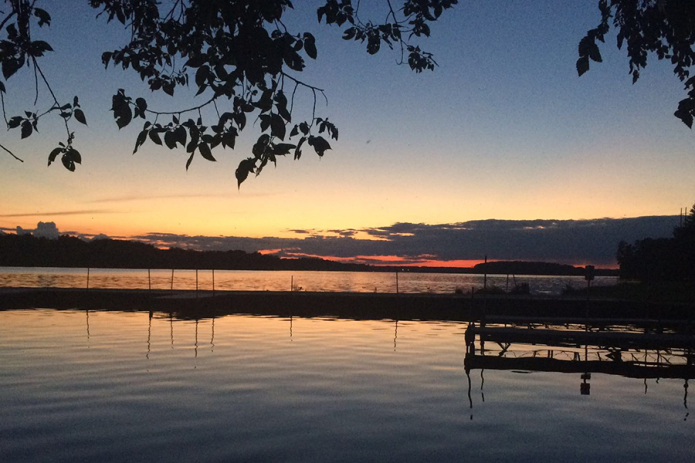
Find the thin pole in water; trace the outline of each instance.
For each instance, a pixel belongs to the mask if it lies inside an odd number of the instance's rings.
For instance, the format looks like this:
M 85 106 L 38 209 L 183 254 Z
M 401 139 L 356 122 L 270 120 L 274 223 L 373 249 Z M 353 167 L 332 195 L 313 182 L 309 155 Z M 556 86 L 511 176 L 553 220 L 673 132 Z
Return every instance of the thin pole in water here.
M 171 292 L 173 292 L 174 276 L 174 270 L 172 267 L 171 282 Z
M 485 265 L 484 277 L 484 290 L 486 290 L 487 286 L 487 266 Z M 484 260 L 485 264 L 486 264 L 487 264 L 487 255 L 485 255 Z
M 294 291 L 293 276 L 291 276 L 291 292 L 293 292 Z
M 399 280 L 398 271 L 396 271 L 396 291 L 398 295 L 399 293 Z
M 198 298 L 198 269 L 196 269 L 196 298 Z
M 148 289 L 151 293 L 151 272 L 149 268 L 148 271 Z
M 215 271 L 216 270 L 212 269 L 212 289 L 213 295 L 214 297 L 215 289 Z
M 87 277 L 86 289 L 88 290 L 89 288 L 90 270 L 90 268 L 88 268 Z

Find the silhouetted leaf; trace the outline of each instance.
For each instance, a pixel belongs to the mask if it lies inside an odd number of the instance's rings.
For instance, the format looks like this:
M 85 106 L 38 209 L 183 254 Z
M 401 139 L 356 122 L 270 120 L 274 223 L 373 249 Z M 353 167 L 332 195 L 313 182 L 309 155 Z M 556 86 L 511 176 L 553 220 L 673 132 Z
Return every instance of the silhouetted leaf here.
M 147 103 L 145 99 L 140 97 L 141 98 L 137 98 L 135 101 L 136 106 L 140 109 L 141 114 L 145 115 L 144 114 L 147 109 Z
M 48 160 L 48 166 L 50 166 L 55 160 L 58 154 L 59 154 L 64 151 L 63 150 L 62 148 L 54 148 L 49 155 Z
M 294 159 L 298 161 L 301 157 L 302 153 L 301 148 L 307 139 L 306 137 L 302 137 L 297 145 L 295 149 Z
M 263 114 L 259 116 L 260 122 L 260 127 L 261 131 L 265 131 L 270 127 L 271 123 L 271 116 L 267 114 Z
M 188 67 L 197 68 L 201 66 L 206 63 L 207 59 L 208 58 L 204 55 L 200 54 L 190 59 L 186 62 L 184 66 Z
M 61 160 L 65 168 L 72 172 L 76 171 L 75 170 L 75 164 L 71 157 L 66 154 L 64 154 L 61 158 Z
M 262 156 L 266 149 L 269 142 L 270 138 L 268 134 L 264 134 L 259 137 L 257 141 L 254 145 L 252 149 L 252 153 L 258 158 Z
M 315 59 L 317 58 L 317 51 L 315 43 L 315 39 L 313 35 L 309 33 L 304 33 L 304 48 L 310 58 Z
M 693 121 L 693 115 L 688 111 L 682 108 L 680 108 L 673 114 L 679 119 L 690 128 L 692 129 Z
M 82 110 L 80 109 L 76 109 L 74 112 L 74 116 L 77 121 L 85 125 L 87 125 L 86 119 L 84 114 Z
M 23 123 L 22 121 L 21 130 L 21 138 L 23 139 L 28 137 L 32 134 L 33 130 L 32 124 L 27 120 L 26 119 Z
M 40 8 L 34 8 L 34 16 L 38 18 L 39 19 L 38 24 L 39 27 L 46 25 L 50 26 L 51 22 L 51 17 L 49 13 L 48 13 L 44 10 Z
M 112 109 L 117 126 L 121 129 L 129 124 L 132 120 L 132 112 L 130 107 L 128 103 L 128 100 L 121 89 L 117 94 L 113 96 L 112 101 Z
M 309 145 L 313 147 L 317 154 L 321 157 L 324 155 L 325 151 L 332 149 L 330 145 L 323 137 L 317 136 L 309 136 L 308 141 Z
M 23 60 L 19 60 L 11 58 L 7 58 L 2 60 L 2 72 L 5 79 L 6 80 L 17 72 L 19 68 L 23 65 Z
M 39 41 L 34 41 L 30 43 L 29 50 L 29 54 L 34 57 L 39 57 L 43 56 L 46 51 L 53 51 L 52 47 L 48 43 L 44 41 L 38 40 Z
M 176 139 L 173 131 L 167 131 L 164 135 L 164 142 L 167 147 L 172 150 L 176 148 Z
M 272 114 L 270 119 L 271 131 L 272 135 L 284 140 L 286 132 L 286 128 L 285 123 L 282 117 L 277 114 Z
M 246 159 L 241 161 L 238 167 L 235 172 L 236 177 L 238 182 L 239 189 L 241 184 L 245 181 L 250 173 L 254 172 L 255 168 L 255 159 L 251 158 Z
M 139 147 L 143 145 L 147 138 L 147 130 L 142 130 L 139 134 L 136 141 L 135 147 L 133 153 L 134 154 L 138 151 Z
M 16 116 L 11 118 L 8 122 L 8 128 L 11 129 L 19 127 L 20 125 L 24 119 L 20 116 Z
M 76 171 L 75 170 L 75 163 L 81 163 L 81 156 L 79 152 L 69 146 L 61 158 L 61 160 L 65 168 L 72 172 Z
M 289 154 L 290 150 L 296 148 L 296 145 L 292 144 L 285 143 L 275 144 L 273 151 L 274 155 L 284 155 Z
M 576 66 L 577 70 L 579 76 L 581 76 L 586 72 L 589 70 L 589 60 L 588 56 L 583 56 L 577 60 Z
M 216 160 L 212 155 L 210 147 L 205 143 L 201 143 L 198 147 L 199 150 L 204 159 L 208 160 L 209 161 L 216 162 Z
M 589 56 L 593 61 L 598 62 L 602 62 L 602 58 L 598 47 L 594 42 L 591 47 L 589 49 Z
M 149 138 L 156 144 L 161 146 L 163 144 L 161 139 L 158 133 L 154 130 L 150 130 L 149 133 Z
M 174 140 L 183 146 L 185 146 L 186 145 L 187 133 L 184 127 L 183 126 L 179 126 L 178 128 L 174 130 L 173 134 L 174 138 Z
M 82 161 L 81 155 L 78 151 L 73 148 L 72 148 L 68 150 L 72 158 L 75 163 L 81 164 L 81 159 Z
M 193 151 L 188 159 L 186 163 L 186 169 L 187 171 L 193 159 L 195 152 Z

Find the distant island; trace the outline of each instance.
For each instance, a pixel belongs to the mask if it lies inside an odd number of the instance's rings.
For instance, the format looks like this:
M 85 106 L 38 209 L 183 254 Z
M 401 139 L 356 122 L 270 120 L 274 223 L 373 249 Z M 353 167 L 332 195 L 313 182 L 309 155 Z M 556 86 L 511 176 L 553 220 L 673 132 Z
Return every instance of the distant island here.
M 256 270 L 391 272 L 399 271 L 429 273 L 505 274 L 524 275 L 584 275 L 584 267 L 542 262 L 499 261 L 476 265 L 472 268 L 375 266 L 365 264 L 343 263 L 317 258 L 286 258 L 254 252 L 250 253 L 241 250 L 219 251 L 200 251 L 177 248 L 160 249 L 152 245 L 136 241 L 101 239 L 86 241 L 76 237 L 64 235 L 55 240 L 30 235 L 0 234 L 0 267 L 122 268 L 181 269 Z M 596 270 L 596 275 L 617 275 L 617 270 Z

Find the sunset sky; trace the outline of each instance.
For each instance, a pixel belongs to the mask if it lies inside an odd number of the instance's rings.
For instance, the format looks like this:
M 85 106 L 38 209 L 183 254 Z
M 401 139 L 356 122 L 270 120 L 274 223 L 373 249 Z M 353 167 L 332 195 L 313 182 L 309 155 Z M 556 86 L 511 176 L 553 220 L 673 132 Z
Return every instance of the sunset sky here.
M 651 59 L 636 85 L 632 85 L 625 51 L 618 51 L 612 34 L 600 50 L 604 60 L 579 79 L 575 68 L 578 41 L 600 21 L 596 1 L 462 2 L 433 26 L 432 37 L 420 44 L 434 54 L 440 68 L 419 75 L 395 63 L 400 54 L 386 50 L 370 57 L 361 45 L 342 41 L 339 29 L 316 23 L 317 0 L 297 2 L 286 23 L 297 32 L 310 31 L 317 37 L 318 56 L 299 77 L 326 90 L 330 105 L 319 104 L 318 116 L 327 117 L 340 128 L 340 139 L 322 159 L 306 151 L 301 161 L 283 159 L 237 189 L 234 172 L 240 160 L 247 157 L 260 129 L 248 126 L 235 151 L 216 149 L 216 164 L 197 157 L 186 172 L 186 154 L 146 143 L 135 156 L 131 154 L 141 122 L 118 131 L 110 111 L 112 94 L 119 88 L 147 97 L 151 107 L 168 110 L 186 107 L 193 94 L 174 99 L 153 96 L 134 73 L 102 68 L 100 55 L 128 39 L 121 26 L 98 20 L 86 1 L 54 2 L 39 0 L 54 16 L 46 38 L 56 51 L 42 61 L 44 71 L 63 102 L 78 94 L 90 127 L 75 125 L 77 147 L 84 161 L 73 174 L 59 164 L 46 168 L 48 154 L 64 137 L 57 117 L 40 121 L 39 133 L 21 142 L 18 129 L 3 134 L 0 141 L 25 160 L 24 164 L 0 153 L 0 226 L 7 231 L 18 226 L 33 230 L 39 221 L 55 223 L 61 232 L 122 237 L 146 237 L 153 233 L 190 237 L 275 238 L 249 248 L 280 249 L 271 245 L 292 246 L 299 253 L 332 257 L 376 256 L 384 261 L 420 256 L 418 262 L 432 265 L 479 260 L 485 251 L 499 259 L 518 258 L 610 264 L 596 254 L 523 254 L 502 243 L 473 246 L 479 235 L 456 235 L 450 246 L 468 251 L 445 254 L 441 250 L 355 247 L 349 252 L 325 246 L 318 252 L 299 249 L 296 239 L 327 237 L 356 241 L 387 240 L 453 228 L 444 225 L 491 219 L 506 221 L 506 228 L 533 229 L 521 221 L 545 219 L 541 227 L 599 223 L 592 219 L 667 216 L 642 229 L 632 222 L 612 230 L 605 248 L 614 250 L 619 239 L 640 239 L 644 233 L 668 234 L 681 208 L 695 202 L 695 134 L 672 115 L 685 92 L 668 64 Z M 7 83 L 6 103 L 9 116 L 34 108 L 33 72 L 26 68 Z M 295 118 L 310 116 L 311 94 L 299 92 Z M 400 236 L 390 228 L 399 223 L 420 225 Z M 45 88 L 41 88 L 37 109 L 50 107 Z M 379 1 L 371 13 L 383 20 Z M 372 232 L 389 228 L 388 237 Z

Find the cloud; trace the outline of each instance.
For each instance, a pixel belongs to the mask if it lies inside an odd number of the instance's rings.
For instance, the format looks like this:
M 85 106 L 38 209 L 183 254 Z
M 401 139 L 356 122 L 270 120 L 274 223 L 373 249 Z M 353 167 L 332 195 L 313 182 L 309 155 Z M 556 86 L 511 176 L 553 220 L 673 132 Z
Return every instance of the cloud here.
M 58 228 L 54 222 L 38 222 L 37 226 L 33 233 L 34 237 L 53 239 L 58 239 L 60 235 Z
M 179 199 L 202 198 L 227 198 L 230 196 L 223 194 L 169 194 L 167 195 L 134 195 L 111 197 L 102 198 L 88 201 L 90 203 L 115 203 L 141 201 L 147 201 L 159 199 Z M 276 193 L 255 193 L 253 194 L 245 193 L 245 197 L 267 197 L 276 195 Z
M 305 236 L 294 238 L 278 238 L 274 237 L 254 238 L 227 236 L 193 236 L 164 233 L 152 233 L 131 238 L 165 247 L 173 246 L 201 250 L 224 250 L 239 249 L 249 252 L 264 251 L 287 257 L 307 256 L 331 258 L 344 261 L 389 263 L 395 255 L 404 263 L 447 262 L 483 259 L 485 255 L 494 260 L 509 260 L 544 261 L 575 264 L 590 263 L 601 265 L 616 265 L 615 256 L 618 243 L 622 240 L 630 242 L 648 237 L 668 237 L 678 223 L 678 216 L 655 216 L 620 219 L 562 220 L 486 220 L 444 224 L 397 223 L 387 226 L 362 229 L 329 230 L 322 232 L 311 230 L 293 230 Z M 369 239 L 355 239 L 357 233 Z
M 93 210 L 82 210 L 70 211 L 48 212 L 22 213 L 0 215 L 0 218 L 8 218 L 31 217 L 45 217 L 60 216 L 81 215 L 104 214 L 113 213 L 116 211 L 99 209 Z
M 33 234 L 34 237 L 53 239 L 59 239 L 60 233 L 55 223 L 53 222 L 38 222 L 37 226 L 34 230 L 28 229 L 24 229 L 23 227 L 19 226 L 16 227 L 16 235 L 26 235 Z

